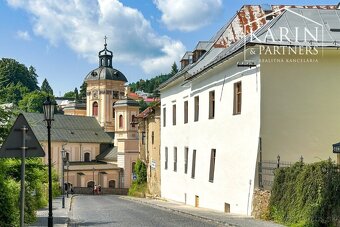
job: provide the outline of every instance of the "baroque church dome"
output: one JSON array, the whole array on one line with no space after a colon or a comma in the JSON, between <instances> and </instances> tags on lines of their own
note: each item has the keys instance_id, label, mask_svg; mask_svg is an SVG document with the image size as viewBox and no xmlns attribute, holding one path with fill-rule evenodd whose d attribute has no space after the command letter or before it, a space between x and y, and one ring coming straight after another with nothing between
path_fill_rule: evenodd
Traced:
<instances>
[{"instance_id":1,"label":"baroque church dome","mask_svg":"<svg viewBox=\"0 0 340 227\"><path fill-rule=\"evenodd\" d=\"M98 53L99 59L99 67L89 72L85 78L85 81L96 80L112 80L128 82L126 78L123 73L118 70L113 68L112 65L112 59L113 55L111 51L107 49L107 45L105 40L104 49L102 50Z\"/></svg>"}]
</instances>

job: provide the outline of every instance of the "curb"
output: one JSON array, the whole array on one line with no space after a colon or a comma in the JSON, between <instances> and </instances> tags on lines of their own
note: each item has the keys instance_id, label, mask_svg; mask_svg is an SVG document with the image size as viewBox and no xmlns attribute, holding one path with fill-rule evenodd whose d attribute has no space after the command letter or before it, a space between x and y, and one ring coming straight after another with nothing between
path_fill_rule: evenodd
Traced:
<instances>
[{"instance_id":1,"label":"curb","mask_svg":"<svg viewBox=\"0 0 340 227\"><path fill-rule=\"evenodd\" d=\"M136 199L132 197L127 196L123 197L124 196L120 197L120 198L132 201L137 202L151 206L157 207L177 213L183 214L189 216L190 216L207 221L212 222L225 226L237 227L240 225L233 225L223 221L221 221L206 217L191 213L175 209L171 208L156 204L154 204L150 202L144 201L140 199ZM161 201L163 201L162 199ZM166 200L165 202L167 202Z\"/></svg>"}]
</instances>

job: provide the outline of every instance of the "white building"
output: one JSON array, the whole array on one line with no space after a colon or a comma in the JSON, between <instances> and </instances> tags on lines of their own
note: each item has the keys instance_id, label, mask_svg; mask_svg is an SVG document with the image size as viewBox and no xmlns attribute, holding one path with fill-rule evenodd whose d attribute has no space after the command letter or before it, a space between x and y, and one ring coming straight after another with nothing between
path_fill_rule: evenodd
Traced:
<instances>
[{"instance_id":1,"label":"white building","mask_svg":"<svg viewBox=\"0 0 340 227\"><path fill-rule=\"evenodd\" d=\"M275 160L279 154L282 161L297 162L302 155L305 162L314 162L331 157L334 161L336 157L331 150L331 145L340 139L340 108L335 105L340 97L338 86L340 84L339 65L340 54L339 48L340 34L335 28L340 28L339 11L333 6L319 6L312 9L300 8L266 12L259 7L253 7L251 12L248 5L239 11L245 13L257 12L255 19L257 26L253 25L251 21L247 24L237 24L245 27L244 32L234 33L233 41L230 34L234 30L239 17L235 17L208 42L199 42L190 59L182 58L182 70L161 86L161 115L162 119L161 134L161 197L183 202L190 205L204 207L232 213L250 214L254 187L262 187L265 181L257 170L258 161ZM307 39L298 39L295 28L302 32L305 27L311 32ZM322 28L322 37L316 41L312 33L315 26ZM249 34L252 28L259 27L254 34L259 39L250 39ZM285 40L280 38L280 32L284 28L290 28L285 36ZM273 33L274 38L268 41L268 31ZM242 39L244 34L248 34L247 39Z\"/></svg>"}]
</instances>

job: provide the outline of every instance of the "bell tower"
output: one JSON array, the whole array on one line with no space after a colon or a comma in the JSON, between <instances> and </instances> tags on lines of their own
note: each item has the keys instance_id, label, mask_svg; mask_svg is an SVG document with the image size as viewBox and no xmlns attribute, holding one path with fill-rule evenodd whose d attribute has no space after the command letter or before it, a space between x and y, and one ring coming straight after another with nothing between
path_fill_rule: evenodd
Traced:
<instances>
[{"instance_id":1,"label":"bell tower","mask_svg":"<svg viewBox=\"0 0 340 227\"><path fill-rule=\"evenodd\" d=\"M89 72L85 79L86 84L87 82L86 103L87 108L86 115L95 117L106 132L114 132L116 119L114 108L114 103L124 96L125 88L125 84L127 80L123 73L116 69L112 67L112 61L113 55L112 51L107 49L106 36L105 37L104 50L99 51L98 55L99 59L99 67Z\"/></svg>"},{"instance_id":2,"label":"bell tower","mask_svg":"<svg viewBox=\"0 0 340 227\"><path fill-rule=\"evenodd\" d=\"M115 139L114 143L118 148L118 153L117 157L118 167L124 168L124 187L129 188L132 182L133 178L133 173L132 169L137 160L139 156L138 138L137 125L136 126L137 120L136 116L138 115L139 111L139 104L135 101L126 97L125 98L116 102L114 106L115 110L116 119L115 126Z\"/></svg>"}]
</instances>

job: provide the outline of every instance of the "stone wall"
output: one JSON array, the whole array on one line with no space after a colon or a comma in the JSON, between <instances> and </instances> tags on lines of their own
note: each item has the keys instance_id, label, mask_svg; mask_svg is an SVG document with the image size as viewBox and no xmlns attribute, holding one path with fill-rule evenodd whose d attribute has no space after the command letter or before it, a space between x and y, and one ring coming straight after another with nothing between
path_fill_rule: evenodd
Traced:
<instances>
[{"instance_id":1,"label":"stone wall","mask_svg":"<svg viewBox=\"0 0 340 227\"><path fill-rule=\"evenodd\" d=\"M269 204L271 193L270 191L256 188L254 191L253 200L252 212L252 216L256 218L257 219L261 219L268 220L269 216Z\"/></svg>"},{"instance_id":2,"label":"stone wall","mask_svg":"<svg viewBox=\"0 0 340 227\"><path fill-rule=\"evenodd\" d=\"M108 194L123 195L127 195L128 191L128 189L124 188L102 188L100 195L101 194ZM73 189L75 194L93 194L93 189L89 187L74 187Z\"/></svg>"}]
</instances>

